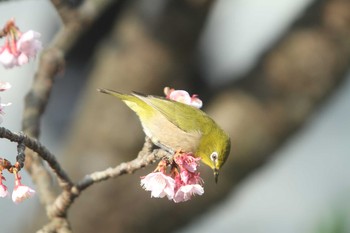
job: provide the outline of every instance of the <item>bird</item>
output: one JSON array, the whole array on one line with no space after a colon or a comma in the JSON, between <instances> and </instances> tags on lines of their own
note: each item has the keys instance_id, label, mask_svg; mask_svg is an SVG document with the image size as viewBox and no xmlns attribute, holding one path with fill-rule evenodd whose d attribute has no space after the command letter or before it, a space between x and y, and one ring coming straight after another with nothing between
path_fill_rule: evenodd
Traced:
<instances>
[{"instance_id":1,"label":"bird","mask_svg":"<svg viewBox=\"0 0 350 233\"><path fill-rule=\"evenodd\" d=\"M229 135L212 119L204 112L197 108L186 104L158 96L150 95L145 95L134 92L130 94L125 94L109 89L99 88L98 91L116 97L122 101L132 110L137 114L141 123L144 132L151 140L153 144L173 154L178 151L183 151L193 153L194 157L200 157L202 162L207 165L213 170L215 182L218 182L219 171L226 161L229 155L231 147L231 141Z\"/></svg>"}]
</instances>

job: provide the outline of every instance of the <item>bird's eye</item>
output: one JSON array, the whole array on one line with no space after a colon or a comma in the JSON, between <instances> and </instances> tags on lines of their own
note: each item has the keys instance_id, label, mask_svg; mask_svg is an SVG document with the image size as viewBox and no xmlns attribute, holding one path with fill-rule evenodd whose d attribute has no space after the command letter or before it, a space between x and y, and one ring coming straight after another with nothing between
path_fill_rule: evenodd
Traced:
<instances>
[{"instance_id":1,"label":"bird's eye","mask_svg":"<svg viewBox=\"0 0 350 233\"><path fill-rule=\"evenodd\" d=\"M218 158L218 153L217 152L213 152L210 156L210 159L214 162L216 162Z\"/></svg>"}]
</instances>

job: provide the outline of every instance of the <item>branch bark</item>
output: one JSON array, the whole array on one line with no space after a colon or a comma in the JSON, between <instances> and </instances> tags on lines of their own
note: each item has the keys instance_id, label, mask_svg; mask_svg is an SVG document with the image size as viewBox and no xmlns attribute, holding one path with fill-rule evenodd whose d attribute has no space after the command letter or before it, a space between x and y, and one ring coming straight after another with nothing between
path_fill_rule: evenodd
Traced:
<instances>
[{"instance_id":1,"label":"branch bark","mask_svg":"<svg viewBox=\"0 0 350 233\"><path fill-rule=\"evenodd\" d=\"M72 186L72 182L66 173L60 165L56 158L48 149L35 139L33 139L23 134L19 133L14 133L6 128L0 127L0 138L5 138L20 145L24 145L36 153L41 157L41 159L45 160L56 175L58 178L63 189L68 189Z\"/></svg>"}]
</instances>

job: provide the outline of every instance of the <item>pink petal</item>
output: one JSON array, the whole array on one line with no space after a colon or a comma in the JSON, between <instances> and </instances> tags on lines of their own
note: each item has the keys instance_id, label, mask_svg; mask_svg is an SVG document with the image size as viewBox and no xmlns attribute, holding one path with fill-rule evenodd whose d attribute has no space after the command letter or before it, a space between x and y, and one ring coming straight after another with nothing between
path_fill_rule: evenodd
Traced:
<instances>
[{"instance_id":1,"label":"pink petal","mask_svg":"<svg viewBox=\"0 0 350 233\"><path fill-rule=\"evenodd\" d=\"M186 170L182 170L180 173L180 176L182 183L187 184L188 181L190 177L190 173Z\"/></svg>"},{"instance_id":2,"label":"pink petal","mask_svg":"<svg viewBox=\"0 0 350 233\"><path fill-rule=\"evenodd\" d=\"M203 181L198 172L190 172L187 170L181 170L179 177L180 181L176 183L176 187L181 187L179 186L185 185L202 184L203 182Z\"/></svg>"},{"instance_id":3,"label":"pink petal","mask_svg":"<svg viewBox=\"0 0 350 233\"><path fill-rule=\"evenodd\" d=\"M20 53L20 54L17 59L18 65L20 66L28 63L29 61L29 57L24 53Z\"/></svg>"},{"instance_id":4,"label":"pink petal","mask_svg":"<svg viewBox=\"0 0 350 233\"><path fill-rule=\"evenodd\" d=\"M169 99L186 104L190 105L191 103L191 98L187 91L181 90L175 90L171 92L169 96Z\"/></svg>"},{"instance_id":5,"label":"pink petal","mask_svg":"<svg viewBox=\"0 0 350 233\"><path fill-rule=\"evenodd\" d=\"M7 47L6 49L4 49L2 53L0 55L0 63L6 68L11 68L13 67L17 64L17 60L15 56L11 53L10 52Z\"/></svg>"},{"instance_id":6,"label":"pink petal","mask_svg":"<svg viewBox=\"0 0 350 233\"><path fill-rule=\"evenodd\" d=\"M183 153L180 155L175 157L175 163L178 164L181 169L185 169L191 172L195 172L196 171L199 164L200 157L196 158L191 155L193 154L187 153Z\"/></svg>"},{"instance_id":7,"label":"pink petal","mask_svg":"<svg viewBox=\"0 0 350 233\"><path fill-rule=\"evenodd\" d=\"M197 95L192 95L192 98L187 91L181 90L175 90L171 88L167 87L163 89L166 96L166 98L189 105L190 105L197 108L201 108L203 104L201 100L199 99Z\"/></svg>"},{"instance_id":8,"label":"pink petal","mask_svg":"<svg viewBox=\"0 0 350 233\"><path fill-rule=\"evenodd\" d=\"M40 41L38 39L40 38L41 34L32 30L29 30L21 35L17 42L17 50L22 53L23 53L28 57L35 57L38 52L42 47L42 45Z\"/></svg>"},{"instance_id":9,"label":"pink petal","mask_svg":"<svg viewBox=\"0 0 350 233\"><path fill-rule=\"evenodd\" d=\"M12 199L14 203L19 203L31 197L35 194L35 190L32 189L27 186L21 185L17 185L19 186L16 186L12 194Z\"/></svg>"},{"instance_id":10,"label":"pink petal","mask_svg":"<svg viewBox=\"0 0 350 233\"><path fill-rule=\"evenodd\" d=\"M173 199L175 203L184 202L190 200L192 196L197 195L202 195L204 192L204 190L202 186L198 184L193 184L195 185L185 185L180 187L177 191Z\"/></svg>"},{"instance_id":11,"label":"pink petal","mask_svg":"<svg viewBox=\"0 0 350 233\"><path fill-rule=\"evenodd\" d=\"M0 197L2 197L2 198L7 196L8 194L7 187L5 185L1 184L0 185Z\"/></svg>"},{"instance_id":12,"label":"pink petal","mask_svg":"<svg viewBox=\"0 0 350 233\"><path fill-rule=\"evenodd\" d=\"M200 108L204 105L203 104L201 100L199 98L195 97L192 96L191 100L191 104L190 105L194 106L192 107Z\"/></svg>"},{"instance_id":13,"label":"pink petal","mask_svg":"<svg viewBox=\"0 0 350 233\"><path fill-rule=\"evenodd\" d=\"M145 190L150 191L151 191L151 197L160 198L166 197L167 195L168 199L172 199L174 195L175 184L175 180L169 176L166 175L161 172L154 172L149 174L141 179L141 185Z\"/></svg>"}]
</instances>

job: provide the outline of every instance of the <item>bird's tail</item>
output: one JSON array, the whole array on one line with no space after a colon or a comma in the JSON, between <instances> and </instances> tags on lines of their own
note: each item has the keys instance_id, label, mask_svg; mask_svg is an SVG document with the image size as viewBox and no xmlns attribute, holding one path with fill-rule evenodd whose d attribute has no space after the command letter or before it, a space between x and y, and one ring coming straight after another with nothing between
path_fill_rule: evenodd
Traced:
<instances>
[{"instance_id":1,"label":"bird's tail","mask_svg":"<svg viewBox=\"0 0 350 233\"><path fill-rule=\"evenodd\" d=\"M122 100L127 100L129 95L124 94L108 89L100 88L102 89L97 89L99 92L111 95L116 97Z\"/></svg>"},{"instance_id":2,"label":"bird's tail","mask_svg":"<svg viewBox=\"0 0 350 233\"><path fill-rule=\"evenodd\" d=\"M136 95L130 94L125 94L114 91L109 89L105 89L101 88L102 89L97 89L99 92L111 95L118 98L123 101L126 105L134 111L140 116L147 116L153 112L155 110L154 109Z\"/></svg>"}]
</instances>

